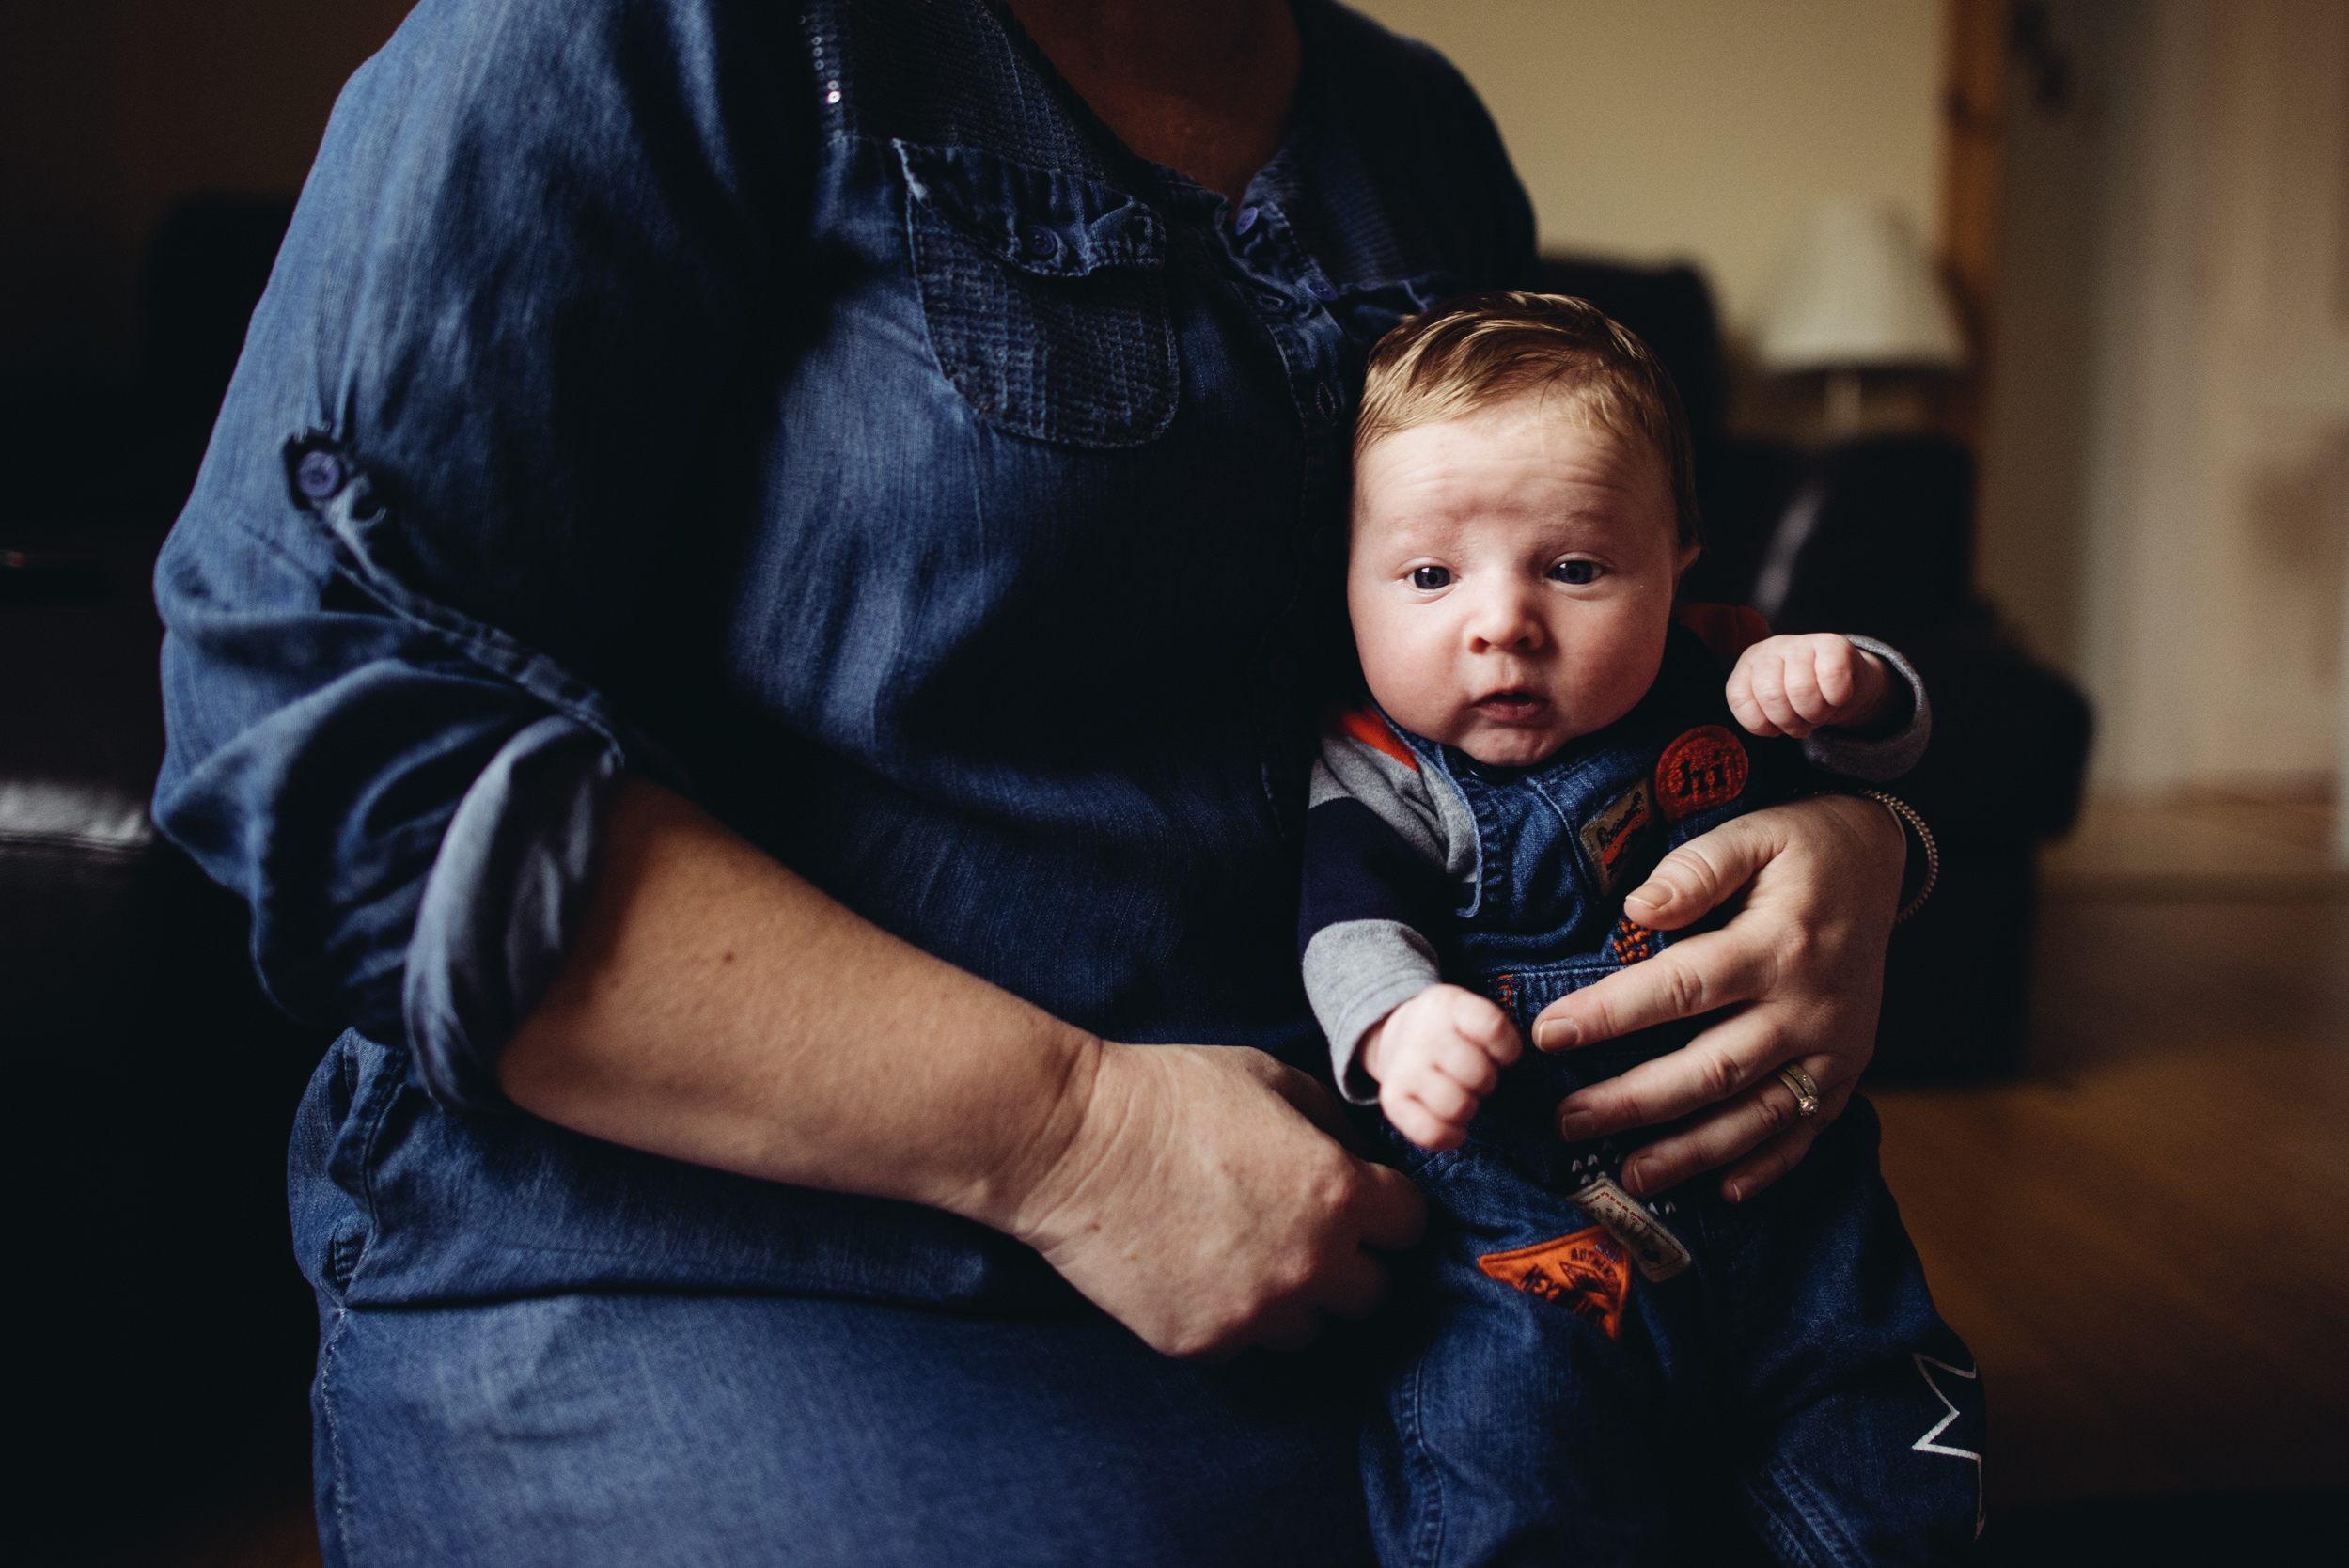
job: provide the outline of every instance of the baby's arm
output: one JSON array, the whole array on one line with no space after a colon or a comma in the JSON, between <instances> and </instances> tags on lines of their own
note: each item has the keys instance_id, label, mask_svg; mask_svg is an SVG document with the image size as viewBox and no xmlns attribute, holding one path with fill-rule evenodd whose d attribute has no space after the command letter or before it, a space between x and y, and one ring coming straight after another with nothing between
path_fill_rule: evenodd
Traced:
<instances>
[{"instance_id":1,"label":"baby's arm","mask_svg":"<svg viewBox=\"0 0 2349 1568\"><path fill-rule=\"evenodd\" d=\"M1523 1048L1512 1022L1486 998L1441 981L1435 938L1458 896L1457 879L1474 873L1474 827L1464 808L1432 788L1412 753L1372 710L1334 718L1313 776L1305 832L1300 956L1307 993L1330 1044L1332 1069L1341 1094L1356 1104L1379 1103L1398 1130L1430 1149L1455 1146L1501 1064L1514 1059Z\"/></svg>"},{"instance_id":2,"label":"baby's arm","mask_svg":"<svg viewBox=\"0 0 2349 1568\"><path fill-rule=\"evenodd\" d=\"M1523 1049L1516 1027L1505 1012L1488 998L1455 985L1437 983L1396 1008L1362 1036L1358 1058L1366 1073L1380 1085L1379 1103L1388 1121L1413 1142L1439 1152L1460 1146L1477 1108L1497 1084L1499 1068L1516 1060Z\"/></svg>"},{"instance_id":3,"label":"baby's arm","mask_svg":"<svg viewBox=\"0 0 2349 1568\"><path fill-rule=\"evenodd\" d=\"M1750 732L1760 736L1808 737L1820 729L1865 729L1884 724L1910 700L1910 689L1884 659L1835 633L1768 636L1746 649L1730 676L1726 696L1733 715Z\"/></svg>"}]
</instances>

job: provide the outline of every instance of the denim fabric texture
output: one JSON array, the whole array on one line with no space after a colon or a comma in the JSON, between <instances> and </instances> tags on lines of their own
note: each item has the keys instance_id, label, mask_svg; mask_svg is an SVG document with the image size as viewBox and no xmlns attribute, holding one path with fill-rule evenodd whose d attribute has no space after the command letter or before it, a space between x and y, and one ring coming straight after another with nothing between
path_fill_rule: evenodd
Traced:
<instances>
[{"instance_id":1,"label":"denim fabric texture","mask_svg":"<svg viewBox=\"0 0 2349 1568\"><path fill-rule=\"evenodd\" d=\"M1354 1457L1358 1427L1347 1364L1323 1352L1198 1367L1167 1361L1103 1315L988 1319L807 1296L573 1293L464 1306L328 1311L314 1400L320 1536L325 1562L342 1568L610 1564L622 1568L792 1564L919 1568L934 1565L1355 1565L1372 1560Z\"/></svg>"},{"instance_id":2,"label":"denim fabric texture","mask_svg":"<svg viewBox=\"0 0 2349 1568\"><path fill-rule=\"evenodd\" d=\"M624 775L664 781L883 928L1108 1038L1320 1051L1290 948L1315 660L1345 648L1336 605L1349 415L1369 345L1405 310L1531 275L1532 213L1474 94L1437 56L1323 0L1298 0L1305 68L1288 140L1234 215L1221 197L1122 149L997 7L976 0L423 0L340 96L195 485L157 571L170 737L156 820L253 907L257 967L289 1011L350 1027L311 1085L290 1155L296 1246L329 1327L319 1388L321 1505L348 1559L454 1562L740 1560L724 1534L681 1535L666 1558L608 1522L655 1442L705 1416L688 1462L737 1467L736 1521L787 1474L806 1506L755 1522L806 1543L775 1560L913 1561L903 1529L842 1546L865 1502L932 1486L922 1560L1011 1561L1023 1512L1053 1508L1057 1560L1148 1560L1129 1533L1160 1496L1182 1512L1188 1560L1346 1561L1361 1556L1359 1482L1317 1395L1274 1411L1137 1349L1016 1243L941 1212L755 1182L610 1147L514 1113L496 1090L497 1055L569 952L606 802ZM1276 1520L1255 1490L1206 1486L1218 1448L1288 1487ZM1163 1479L1108 1456L1143 1440L1209 1468ZM469 1525L427 1550L396 1533L421 1510ZM925 1378L941 1400L976 1380L965 1415L903 1411ZM540 1388L586 1401L514 1417ZM1058 1356L1059 1393L1021 1389ZM640 1403L586 1400L601 1379Z\"/></svg>"},{"instance_id":3,"label":"denim fabric texture","mask_svg":"<svg viewBox=\"0 0 2349 1568\"><path fill-rule=\"evenodd\" d=\"M1308 653L1331 645L1348 414L1369 344L1402 312L1457 290L1517 282L1531 261L1531 216L1481 108L1439 58L1332 6L1300 6L1306 68L1289 142L1250 188L1245 234L1219 196L1125 151L1000 12L975 0L778 7L714 0L425 0L339 100L190 500L158 568L170 737L157 821L255 908L258 967L290 1011L354 1027L384 1116L335 1129L336 1164L296 1177L346 1183L368 1211L352 1300L386 1305L596 1287L816 1291L955 1302L1032 1299L1033 1261L992 1231L900 1205L782 1190L575 1140L505 1105L494 1062L569 951L605 800L624 773L666 782L883 928L1110 1039L1256 1044L1308 1060L1317 1048L1289 945L1297 871L1283 824L1310 741Z\"/></svg>"},{"instance_id":4,"label":"denim fabric texture","mask_svg":"<svg viewBox=\"0 0 2349 1568\"><path fill-rule=\"evenodd\" d=\"M1365 1434L1364 1472L1385 1568L1714 1561L1718 1544L1692 1533L1741 1517L1788 1568L1959 1561L1969 1553L1980 1516L1982 1402L1973 1356L1935 1312L1918 1262L1878 1171L1873 1108L1856 1098L1792 1175L1745 1204L1728 1204L1705 1175L1644 1204L1695 1258L1692 1267L1660 1283L1635 1275L1615 1332L1568 1305L1489 1274L1479 1259L1540 1247L1603 1222L1571 1197L1602 1174L1614 1179L1640 1137L1568 1144L1556 1133L1555 1107L1571 1092L1686 1043L1709 1020L1697 1018L1552 1057L1529 1050L1479 1110L1463 1148L1431 1155L1385 1127L1386 1148L1429 1197L1430 1242L1406 1262L1382 1411ZM1478 825L1477 882L1436 936L1445 976L1499 1001L1525 1035L1546 1006L1690 933L1622 932L1621 899L1668 850L1736 815L1782 800L1806 779L1798 746L1745 735L1726 707L1723 668L1692 632L1675 625L1657 681L1631 714L1526 770L1497 770L1399 729L1416 756L1463 794ZM1685 758L1711 769L1701 779L1667 777ZM1915 1446L1950 1415L1935 1441L1963 1454Z\"/></svg>"},{"instance_id":5,"label":"denim fabric texture","mask_svg":"<svg viewBox=\"0 0 2349 1568\"><path fill-rule=\"evenodd\" d=\"M1793 1171L1744 1204L1727 1204L1705 1178L1654 1198L1651 1207L1695 1258L1691 1268L1659 1284L1634 1275L1617 1333L1559 1304L1489 1278L1477 1260L1582 1231L1597 1221L1567 1197L1594 1173L1617 1174L1629 1146L1543 1144L1529 1162L1481 1142L1434 1156L1391 1140L1431 1201L1431 1239L1403 1283L1394 1313L1386 1407L1365 1432L1364 1465L1381 1564L1675 1564L1743 1560L1718 1542L1723 1520L1739 1520L1788 1568L1966 1562L1981 1521L1984 1406L1975 1358L1934 1311L1918 1262L1877 1169L1877 1119L1857 1097ZM1512 1085L1512 1093L1562 1097L1579 1075L1548 1059Z\"/></svg>"}]
</instances>

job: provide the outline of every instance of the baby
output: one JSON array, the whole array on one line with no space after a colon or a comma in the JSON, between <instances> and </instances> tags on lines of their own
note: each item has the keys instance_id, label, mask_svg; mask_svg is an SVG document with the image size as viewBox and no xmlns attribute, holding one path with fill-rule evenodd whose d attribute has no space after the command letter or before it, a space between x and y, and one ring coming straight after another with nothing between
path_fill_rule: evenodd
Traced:
<instances>
[{"instance_id":1,"label":"baby","mask_svg":"<svg viewBox=\"0 0 2349 1568\"><path fill-rule=\"evenodd\" d=\"M1374 350L1357 425L1347 597L1370 702L1332 721L1313 779L1301 938L1306 982L1348 1099L1381 1105L1398 1156L1429 1197L1430 1238L1405 1282L1387 1397L1365 1436L1364 1469L1384 1563L1702 1561L1716 1550L1696 1522L1730 1520L1789 1564L1932 1561L1964 1555L1980 1527L1980 1399L1972 1356L1938 1317L1876 1164L1873 1112L1856 1097L1788 1177L1739 1205L1704 1179L1663 1194L1635 1195L1621 1178L1636 1138L1565 1142L1556 1107L1574 1090L1686 1043L1697 1025L1654 1029L1551 1058L1520 1043L1548 1004L1681 938L1624 918L1621 902L1672 846L1801 789L1811 766L1878 779L1904 771L1923 744L1921 690L1891 649L1838 635L1760 637L1751 612L1673 610L1675 588L1699 552L1688 439L1670 380L1637 339L1580 300L1502 293L1459 301L1397 326ZM1795 1067L1763 1089L1815 1111L1818 1089Z\"/></svg>"}]
</instances>

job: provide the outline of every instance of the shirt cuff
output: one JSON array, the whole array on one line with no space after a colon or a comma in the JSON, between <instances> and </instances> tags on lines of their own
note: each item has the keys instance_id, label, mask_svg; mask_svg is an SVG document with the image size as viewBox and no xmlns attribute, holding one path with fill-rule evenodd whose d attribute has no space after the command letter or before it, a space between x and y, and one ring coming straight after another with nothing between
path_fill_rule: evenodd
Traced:
<instances>
[{"instance_id":1,"label":"shirt cuff","mask_svg":"<svg viewBox=\"0 0 2349 1568\"><path fill-rule=\"evenodd\" d=\"M505 745L460 801L427 879L406 958L402 1007L411 1050L410 1074L445 1107L472 1110L510 1110L495 1078L496 1062L508 1039L542 999L566 960L587 898L603 815L621 773L621 752L609 739L566 717L551 716L529 725Z\"/></svg>"},{"instance_id":2,"label":"shirt cuff","mask_svg":"<svg viewBox=\"0 0 2349 1568\"><path fill-rule=\"evenodd\" d=\"M1932 735L1932 712L1924 682L1912 665L1894 648L1870 636L1846 635L1853 646L1880 657L1907 686L1913 702L1909 721L1899 730L1887 736L1861 738L1847 731L1824 729L1803 741L1805 755L1813 765L1832 773L1871 783L1887 782L1903 776L1921 759Z\"/></svg>"}]
</instances>

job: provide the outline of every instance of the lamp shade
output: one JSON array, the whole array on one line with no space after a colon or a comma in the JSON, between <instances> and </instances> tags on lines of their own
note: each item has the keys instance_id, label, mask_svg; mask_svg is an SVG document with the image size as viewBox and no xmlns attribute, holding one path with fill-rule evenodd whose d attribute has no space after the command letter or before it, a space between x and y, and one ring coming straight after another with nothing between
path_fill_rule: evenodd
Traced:
<instances>
[{"instance_id":1,"label":"lamp shade","mask_svg":"<svg viewBox=\"0 0 2349 1568\"><path fill-rule=\"evenodd\" d=\"M1899 366L1953 368L1964 362L1964 344L1945 294L1911 226L1895 207L1835 197L1816 206L1799 232L1758 336L1756 357L1769 370L1851 369Z\"/></svg>"}]
</instances>

